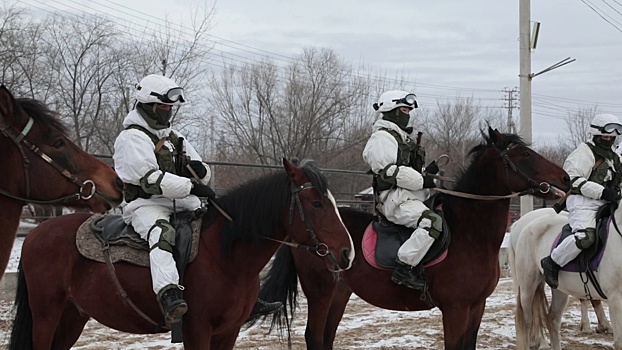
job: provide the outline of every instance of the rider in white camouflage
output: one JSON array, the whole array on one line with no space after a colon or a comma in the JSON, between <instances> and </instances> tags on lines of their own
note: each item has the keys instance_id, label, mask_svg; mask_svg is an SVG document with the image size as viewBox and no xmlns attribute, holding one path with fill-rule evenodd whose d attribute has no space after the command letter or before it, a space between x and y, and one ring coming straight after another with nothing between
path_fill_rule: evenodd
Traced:
<instances>
[{"instance_id":1,"label":"rider in white camouflage","mask_svg":"<svg viewBox=\"0 0 622 350\"><path fill-rule=\"evenodd\" d=\"M398 266L394 271L392 278L394 282L420 291L426 287L420 262L442 230L442 218L426 207L423 201L429 197L429 188L436 187L432 176L440 170L434 161L424 169L425 150L411 138L412 127L408 127L411 111L417 107L416 96L405 91L393 90L383 93L373 106L376 111L382 113L382 117L373 124L373 132L364 149L363 156L375 175L375 191L378 195L378 210L388 221L414 229L412 235L398 250Z\"/></svg>"},{"instance_id":2,"label":"rider in white camouflage","mask_svg":"<svg viewBox=\"0 0 622 350\"><path fill-rule=\"evenodd\" d=\"M578 146L567 158L563 167L569 175L571 180L571 191L566 201L569 214L569 224L572 229L573 235L567 237L546 257L541 260L546 283L552 288L558 288L558 276L560 268L576 258L582 250L587 248L594 243L596 236L596 223L595 218L598 208L609 202L616 202L620 200L620 181L622 174L622 162L619 154L615 152L615 145L616 137L622 135L622 126L617 117L611 114L599 114L594 117L589 128L590 139Z\"/></svg>"}]
</instances>

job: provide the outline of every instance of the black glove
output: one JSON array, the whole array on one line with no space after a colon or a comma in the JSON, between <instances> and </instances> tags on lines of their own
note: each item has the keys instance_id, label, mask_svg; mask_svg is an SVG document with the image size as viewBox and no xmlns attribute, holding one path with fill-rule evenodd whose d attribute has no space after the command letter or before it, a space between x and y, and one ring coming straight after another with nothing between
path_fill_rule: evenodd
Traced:
<instances>
[{"instance_id":1,"label":"black glove","mask_svg":"<svg viewBox=\"0 0 622 350\"><path fill-rule=\"evenodd\" d=\"M200 197L205 197L209 198L213 200L217 197L215 193L209 186L201 184L195 183L192 188L190 192L190 194Z\"/></svg>"},{"instance_id":2,"label":"black glove","mask_svg":"<svg viewBox=\"0 0 622 350\"><path fill-rule=\"evenodd\" d=\"M433 177L429 175L426 175L422 177L424 181L423 184L423 188L435 188L434 178Z\"/></svg>"},{"instance_id":3,"label":"black glove","mask_svg":"<svg viewBox=\"0 0 622 350\"><path fill-rule=\"evenodd\" d=\"M203 162L195 160L191 160L187 163L197 175L200 179L201 179L206 176L207 172L207 170L204 165ZM195 177L190 174L190 178Z\"/></svg>"},{"instance_id":4,"label":"black glove","mask_svg":"<svg viewBox=\"0 0 622 350\"><path fill-rule=\"evenodd\" d=\"M601 199L611 202L615 202L619 201L622 197L619 192L618 189L614 188L604 188L601 195Z\"/></svg>"},{"instance_id":5,"label":"black glove","mask_svg":"<svg viewBox=\"0 0 622 350\"><path fill-rule=\"evenodd\" d=\"M436 161L431 161L433 162L429 163L427 167L425 168L425 172L428 174L437 175L440 169L436 163Z\"/></svg>"}]
</instances>

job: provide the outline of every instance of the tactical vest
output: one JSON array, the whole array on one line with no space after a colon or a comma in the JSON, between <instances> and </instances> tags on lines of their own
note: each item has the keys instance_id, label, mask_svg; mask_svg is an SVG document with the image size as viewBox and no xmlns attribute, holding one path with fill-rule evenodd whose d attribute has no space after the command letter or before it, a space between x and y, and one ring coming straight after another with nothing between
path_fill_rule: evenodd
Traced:
<instances>
[{"instance_id":1,"label":"tactical vest","mask_svg":"<svg viewBox=\"0 0 622 350\"><path fill-rule=\"evenodd\" d=\"M404 141L397 131L391 129L381 128L380 130L386 131L394 137L398 144L397 158L395 165L400 166L410 166L418 172L422 171L425 161L425 151L424 147L415 143L412 139L408 138ZM378 191L386 190L391 188L392 184L385 181L379 176L375 174L374 179L374 185Z\"/></svg>"},{"instance_id":2,"label":"tactical vest","mask_svg":"<svg viewBox=\"0 0 622 350\"><path fill-rule=\"evenodd\" d=\"M178 172L183 172L183 170L190 159L190 157L185 155L180 155L177 149L178 148L179 138L172 130L167 137L160 139L154 134L145 128L139 125L129 125L126 129L134 129L142 131L151 139L155 146L155 153L158 165L161 171L183 176L183 174L178 174ZM139 185L124 183L124 187L123 189L125 201L129 203L137 198L149 198L153 195L148 193ZM180 171L176 170L175 156L180 157L179 161L181 162ZM170 141L174 149L169 149L165 141Z\"/></svg>"},{"instance_id":3,"label":"tactical vest","mask_svg":"<svg viewBox=\"0 0 622 350\"><path fill-rule=\"evenodd\" d=\"M601 156L597 155L594 151L595 146L589 143L587 143L593 153L596 160L597 160L595 168L593 168L588 179L588 180L599 184L606 187L619 187L622 174L622 165L620 161L619 157L613 157L614 168L613 177L610 181L605 182L605 178L607 174L609 168L609 164ZM598 159L602 159L599 164Z\"/></svg>"}]
</instances>

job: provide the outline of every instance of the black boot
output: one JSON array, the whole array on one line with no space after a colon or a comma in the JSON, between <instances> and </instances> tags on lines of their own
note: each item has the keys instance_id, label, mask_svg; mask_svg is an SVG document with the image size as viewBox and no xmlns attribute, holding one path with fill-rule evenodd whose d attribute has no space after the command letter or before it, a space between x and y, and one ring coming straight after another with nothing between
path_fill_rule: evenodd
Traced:
<instances>
[{"instance_id":1,"label":"black boot","mask_svg":"<svg viewBox=\"0 0 622 350\"><path fill-rule=\"evenodd\" d=\"M416 268L412 268L411 266L404 264L398 261L398 265L393 272L391 279L396 283L416 290L423 291L425 287L426 283L425 279L422 276L422 274L417 273Z\"/></svg>"},{"instance_id":2,"label":"black boot","mask_svg":"<svg viewBox=\"0 0 622 350\"><path fill-rule=\"evenodd\" d=\"M554 262L549 255L541 260L541 265L543 269L545 281L552 289L558 289L558 276L560 268L558 264Z\"/></svg>"},{"instance_id":3,"label":"black boot","mask_svg":"<svg viewBox=\"0 0 622 350\"><path fill-rule=\"evenodd\" d=\"M275 313L280 310L284 306L280 301L274 302L267 302L258 298L250 314L249 318L253 318L257 316L266 316Z\"/></svg>"},{"instance_id":4,"label":"black boot","mask_svg":"<svg viewBox=\"0 0 622 350\"><path fill-rule=\"evenodd\" d=\"M161 289L157 296L165 319L166 325L170 327L170 325L181 321L183 316L188 311L188 306L181 296L181 290L179 286L174 284L170 284Z\"/></svg>"}]
</instances>

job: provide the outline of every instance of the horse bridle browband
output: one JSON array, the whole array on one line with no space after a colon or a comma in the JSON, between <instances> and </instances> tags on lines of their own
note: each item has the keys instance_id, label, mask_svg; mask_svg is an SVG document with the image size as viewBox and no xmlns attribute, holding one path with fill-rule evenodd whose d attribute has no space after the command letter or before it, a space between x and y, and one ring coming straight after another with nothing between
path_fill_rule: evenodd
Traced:
<instances>
[{"instance_id":1,"label":"horse bridle browband","mask_svg":"<svg viewBox=\"0 0 622 350\"><path fill-rule=\"evenodd\" d=\"M337 266L339 266L337 260L331 252L326 244L320 241L311 224L306 219L303 206L302 205L299 196L299 192L305 190L314 188L311 182L307 182L300 186L296 186L292 181L291 186L291 196L288 220L289 225L293 224L293 219L295 207L297 206L301 221L305 223L307 233L311 239L315 244L315 246L304 245L294 242L277 240L267 237L266 238L294 248L305 250L310 252L314 252L321 257L326 257L332 261Z\"/></svg>"},{"instance_id":2,"label":"horse bridle browband","mask_svg":"<svg viewBox=\"0 0 622 350\"><path fill-rule=\"evenodd\" d=\"M0 194L16 200L40 204L51 204L71 202L80 199L87 200L93 197L96 192L105 199L108 200L104 195L96 191L96 184L91 180L80 181L77 177L61 166L50 157L25 138L30 131L34 123L33 118L29 116L29 120L20 133L14 133L11 126L7 123L1 113L0 115L0 132L6 137L10 138L18 148L22 156L24 170L26 181L26 197L21 197L10 193L4 190L0 189ZM36 200L30 198L30 189L29 172L30 160L23 149L22 145L40 157L45 161L52 166L70 181L79 187L78 192L67 196L52 200ZM90 186L90 190L85 195L84 190Z\"/></svg>"}]
</instances>

